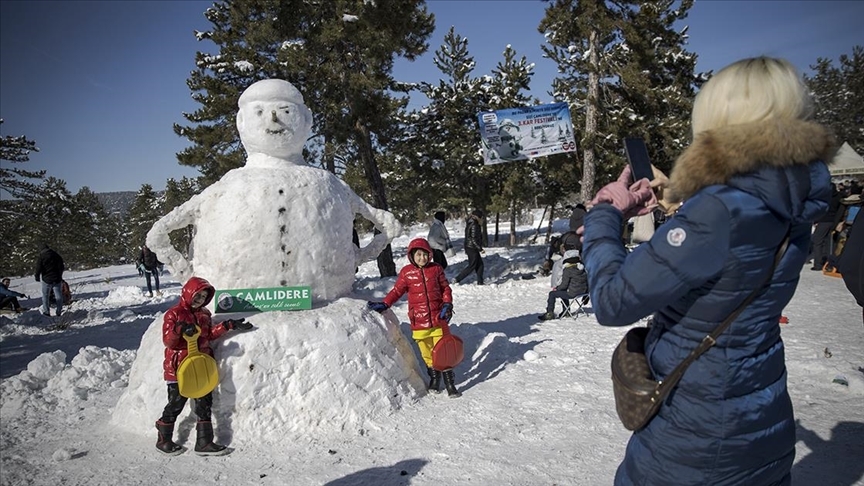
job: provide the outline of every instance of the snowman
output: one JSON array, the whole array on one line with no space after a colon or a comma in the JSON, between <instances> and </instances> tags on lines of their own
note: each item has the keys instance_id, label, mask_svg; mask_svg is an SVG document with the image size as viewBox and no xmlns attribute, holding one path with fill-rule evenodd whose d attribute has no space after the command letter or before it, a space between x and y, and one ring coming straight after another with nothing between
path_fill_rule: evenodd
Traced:
<instances>
[{"instance_id":1,"label":"snowman","mask_svg":"<svg viewBox=\"0 0 864 486\"><path fill-rule=\"evenodd\" d=\"M309 285L314 299L332 301L351 292L355 270L360 263L374 259L402 229L392 213L374 208L361 199L348 185L328 171L307 166L302 156L302 149L311 131L312 115L298 90L285 80L267 79L251 84L238 99L237 127L247 155L246 166L229 171L221 179L170 212L155 223L147 235L147 245L167 263L178 281L185 281L193 275L204 277L217 289L262 288ZM366 247L359 248L351 241L355 214L369 220L380 231ZM188 260L170 243L169 233L194 225L194 234Z\"/></svg>"},{"instance_id":2,"label":"snowman","mask_svg":"<svg viewBox=\"0 0 864 486\"><path fill-rule=\"evenodd\" d=\"M513 120L505 119L500 126L498 133L500 138L500 142L496 149L500 158L506 160L510 160L518 158L523 147L519 144L520 138L515 135L519 130L519 126L511 121Z\"/></svg>"}]
</instances>

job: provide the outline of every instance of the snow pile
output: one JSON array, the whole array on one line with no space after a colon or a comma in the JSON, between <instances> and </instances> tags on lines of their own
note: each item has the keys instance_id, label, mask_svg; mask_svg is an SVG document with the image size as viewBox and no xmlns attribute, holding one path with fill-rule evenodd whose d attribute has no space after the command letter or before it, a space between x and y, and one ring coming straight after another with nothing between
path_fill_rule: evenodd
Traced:
<instances>
[{"instance_id":1,"label":"snow pile","mask_svg":"<svg viewBox=\"0 0 864 486\"><path fill-rule=\"evenodd\" d=\"M142 301L143 293L142 289L140 287L130 286L122 286L111 290L108 295L104 300L104 304L109 307L122 307L127 305L140 303Z\"/></svg>"},{"instance_id":2,"label":"snow pile","mask_svg":"<svg viewBox=\"0 0 864 486\"><path fill-rule=\"evenodd\" d=\"M12 420L29 409L34 409L45 412L52 412L60 405L66 406L68 402L86 402L90 394L102 392L109 388L121 388L126 386L129 370L136 353L130 350L120 351L110 348L100 348L93 346L84 346L72 360L70 364L66 364L66 354L60 350L42 354L28 364L27 369L15 376L0 382L0 396L2 396L2 406L0 410L3 420Z\"/></svg>"},{"instance_id":3,"label":"snow pile","mask_svg":"<svg viewBox=\"0 0 864 486\"><path fill-rule=\"evenodd\" d=\"M367 310L365 301L344 297L322 308L301 312L271 312L247 317L256 327L246 332L232 332L213 343L220 372L220 383L214 392L213 416L220 438L238 444L254 441L277 444L288 435L296 437L319 437L328 433L365 434L365 429L377 427L376 419L400 409L426 391L412 348L392 313L381 315ZM158 317L145 333L129 379L129 386L115 408L113 423L124 430L144 435L152 435L153 424L166 403L166 385L162 377L163 345L161 341L162 319ZM192 406L187 405L179 420L196 421Z\"/></svg>"}]
</instances>

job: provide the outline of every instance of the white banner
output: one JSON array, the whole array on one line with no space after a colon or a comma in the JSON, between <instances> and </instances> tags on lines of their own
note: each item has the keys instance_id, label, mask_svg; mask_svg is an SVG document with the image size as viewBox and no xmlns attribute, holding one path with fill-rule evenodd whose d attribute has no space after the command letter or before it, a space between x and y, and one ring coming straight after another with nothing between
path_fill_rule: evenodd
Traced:
<instances>
[{"instance_id":1,"label":"white banner","mask_svg":"<svg viewBox=\"0 0 864 486\"><path fill-rule=\"evenodd\" d=\"M486 165L523 160L559 153L576 151L576 145L569 108L566 102L552 104L506 109L479 113L478 117L484 161Z\"/></svg>"}]
</instances>

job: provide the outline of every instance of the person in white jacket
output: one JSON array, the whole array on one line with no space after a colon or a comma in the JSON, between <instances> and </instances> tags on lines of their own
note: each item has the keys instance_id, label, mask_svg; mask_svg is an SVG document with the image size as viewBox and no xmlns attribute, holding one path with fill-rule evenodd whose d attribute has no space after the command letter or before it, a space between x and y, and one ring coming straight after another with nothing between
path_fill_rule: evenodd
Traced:
<instances>
[{"instance_id":1,"label":"person in white jacket","mask_svg":"<svg viewBox=\"0 0 864 486\"><path fill-rule=\"evenodd\" d=\"M427 238L427 240L433 252L433 261L446 269L448 265L446 255L453 255L452 245L448 231L443 223L446 221L446 213L443 211L437 211L434 215Z\"/></svg>"}]
</instances>

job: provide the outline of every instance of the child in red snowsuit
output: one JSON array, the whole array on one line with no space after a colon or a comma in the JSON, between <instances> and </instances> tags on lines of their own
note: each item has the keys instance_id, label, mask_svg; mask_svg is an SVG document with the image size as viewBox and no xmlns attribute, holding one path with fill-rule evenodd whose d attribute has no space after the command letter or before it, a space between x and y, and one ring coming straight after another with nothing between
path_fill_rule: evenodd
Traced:
<instances>
[{"instance_id":1,"label":"child in red snowsuit","mask_svg":"<svg viewBox=\"0 0 864 486\"><path fill-rule=\"evenodd\" d=\"M188 354L188 345L182 334L191 336L200 331L197 342L198 350L202 353L214 356L210 342L235 329L245 330L253 328L251 323L246 323L245 319L227 320L219 324L213 325L210 312L206 307L215 294L214 288L204 278L192 277L183 287L179 303L168 310L164 316L162 334L165 351L163 365L163 377L167 383L168 400L161 417L155 424L159 433L156 448L167 455L175 455L185 451L183 447L173 442L172 437L176 419L182 411L188 399L180 394L177 378L178 367ZM226 447L212 442L214 437L211 419L212 398L212 392L195 400L195 412L198 419L196 427L197 435L195 452L200 455L221 455L227 452Z\"/></svg>"},{"instance_id":2,"label":"child in red snowsuit","mask_svg":"<svg viewBox=\"0 0 864 486\"><path fill-rule=\"evenodd\" d=\"M462 396L455 386L453 370L438 371L432 368L432 350L444 333L443 327L447 326L452 314L452 300L451 289L440 264L431 261L432 250L427 241L421 237L411 241L408 247L408 256L409 264L402 268L392 290L387 294L382 302L369 302L368 306L375 311L382 312L390 307L407 292L408 296L408 314L412 331L412 337L417 344L427 368L430 379L428 390L438 394L442 375L449 396L453 398Z\"/></svg>"}]
</instances>

